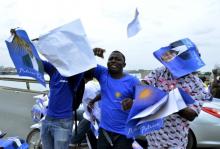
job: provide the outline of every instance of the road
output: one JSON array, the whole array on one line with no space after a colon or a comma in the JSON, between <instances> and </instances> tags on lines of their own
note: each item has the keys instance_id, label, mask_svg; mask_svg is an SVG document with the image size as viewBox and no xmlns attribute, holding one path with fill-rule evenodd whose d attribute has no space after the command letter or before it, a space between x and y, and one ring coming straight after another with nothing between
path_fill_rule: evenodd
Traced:
<instances>
[{"instance_id":1,"label":"road","mask_svg":"<svg viewBox=\"0 0 220 149\"><path fill-rule=\"evenodd\" d=\"M27 133L31 130L30 127L33 123L31 118L31 114L30 112L32 107L35 102L33 98L34 95L37 95L37 93L16 92L14 91L4 90L0 88L0 130L7 131L7 133L6 137L9 137L18 136L24 139L26 139ZM87 147L82 148L87 149ZM205 149L209 149L211 148L207 148Z\"/></svg>"},{"instance_id":2,"label":"road","mask_svg":"<svg viewBox=\"0 0 220 149\"><path fill-rule=\"evenodd\" d=\"M32 106L35 102L33 98L33 96L37 94L30 93L26 93L4 90L0 88L0 130L7 131L7 136L10 137L14 136L18 136L25 139L27 134L30 130L30 126L33 124L30 113Z\"/></svg>"}]
</instances>

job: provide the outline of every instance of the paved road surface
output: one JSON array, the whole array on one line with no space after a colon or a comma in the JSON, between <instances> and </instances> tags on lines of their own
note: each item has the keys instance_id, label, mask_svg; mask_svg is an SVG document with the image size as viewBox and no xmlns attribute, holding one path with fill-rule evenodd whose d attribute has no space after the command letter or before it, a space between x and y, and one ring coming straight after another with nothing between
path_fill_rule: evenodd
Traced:
<instances>
[{"instance_id":1,"label":"paved road surface","mask_svg":"<svg viewBox=\"0 0 220 149\"><path fill-rule=\"evenodd\" d=\"M26 138L26 136L30 130L30 125L33 124L30 113L32 106L35 102L33 98L34 94L35 96L36 94L31 93L13 92L15 91L4 90L0 88L0 129L3 130L7 131L7 136L19 136L22 138Z\"/></svg>"}]
</instances>

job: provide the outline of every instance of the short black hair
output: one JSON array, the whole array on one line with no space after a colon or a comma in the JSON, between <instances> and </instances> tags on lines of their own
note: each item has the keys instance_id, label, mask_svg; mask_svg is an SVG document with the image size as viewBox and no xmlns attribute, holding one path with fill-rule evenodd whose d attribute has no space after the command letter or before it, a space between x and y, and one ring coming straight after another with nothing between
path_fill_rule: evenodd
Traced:
<instances>
[{"instance_id":1,"label":"short black hair","mask_svg":"<svg viewBox=\"0 0 220 149\"><path fill-rule=\"evenodd\" d=\"M124 60L124 63L126 61L125 57L123 53L117 50L116 50L111 53L117 53L121 54Z\"/></svg>"}]
</instances>

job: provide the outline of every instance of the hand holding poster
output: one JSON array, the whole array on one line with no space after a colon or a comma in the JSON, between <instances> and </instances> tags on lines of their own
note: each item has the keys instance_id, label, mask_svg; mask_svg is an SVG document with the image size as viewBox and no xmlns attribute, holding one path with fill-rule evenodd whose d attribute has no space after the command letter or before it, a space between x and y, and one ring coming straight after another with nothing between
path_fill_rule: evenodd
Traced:
<instances>
[{"instance_id":1,"label":"hand holding poster","mask_svg":"<svg viewBox=\"0 0 220 149\"><path fill-rule=\"evenodd\" d=\"M154 113L159 110L159 109L167 100L167 93L152 86L144 86L138 85L140 86L136 86L135 95L135 99L132 107L129 114L127 121L126 129L127 133L127 137L134 137L138 135L145 134L151 132L151 131L160 129L163 125L163 121L161 118L146 122L139 125L138 124L138 123L141 119L142 118L146 117Z\"/></svg>"},{"instance_id":2,"label":"hand holding poster","mask_svg":"<svg viewBox=\"0 0 220 149\"><path fill-rule=\"evenodd\" d=\"M34 46L31 42L25 30L19 29L12 29L11 32L12 36L9 39L5 41L11 58L17 70L18 75L23 76L27 76L35 78L38 81L43 85L46 86L46 84L44 78L44 70L42 62Z\"/></svg>"},{"instance_id":3,"label":"hand holding poster","mask_svg":"<svg viewBox=\"0 0 220 149\"><path fill-rule=\"evenodd\" d=\"M136 89L135 99L131 110L128 117L126 129L128 138L129 137L134 137L138 135L143 135L159 129L163 126L163 118L181 110L185 108L190 104L194 103L194 100L185 92L181 89L177 88L169 92L169 94L168 94L164 92L163 91L151 86L137 86Z\"/></svg>"},{"instance_id":4,"label":"hand holding poster","mask_svg":"<svg viewBox=\"0 0 220 149\"><path fill-rule=\"evenodd\" d=\"M190 39L186 38L172 43L168 46L167 47L163 47L153 53L156 58L167 68L168 68L174 77L174 78L178 78L193 72L202 67L205 65L203 61L202 61L200 57L200 53L198 51L196 46Z\"/></svg>"},{"instance_id":5,"label":"hand holding poster","mask_svg":"<svg viewBox=\"0 0 220 149\"><path fill-rule=\"evenodd\" d=\"M175 88L175 89L170 91L167 96L168 99L166 103L162 106L161 107L157 112L151 115L147 116L139 121L138 125L146 122L147 121L151 121L157 119L166 117L181 110L185 108L189 105L194 103L194 101L190 95L189 95L181 89L179 88Z\"/></svg>"}]
</instances>

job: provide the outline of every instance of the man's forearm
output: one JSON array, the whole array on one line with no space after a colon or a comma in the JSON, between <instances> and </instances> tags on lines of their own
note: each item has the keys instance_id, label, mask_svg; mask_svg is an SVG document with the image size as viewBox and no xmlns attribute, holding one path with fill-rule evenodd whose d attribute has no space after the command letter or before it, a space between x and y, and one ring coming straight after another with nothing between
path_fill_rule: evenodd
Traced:
<instances>
[{"instance_id":1,"label":"man's forearm","mask_svg":"<svg viewBox=\"0 0 220 149\"><path fill-rule=\"evenodd\" d=\"M93 102L97 102L97 101L101 100L101 94L98 94L93 100Z\"/></svg>"},{"instance_id":2,"label":"man's forearm","mask_svg":"<svg viewBox=\"0 0 220 149\"><path fill-rule=\"evenodd\" d=\"M196 112L193 110L189 108L187 108L180 110L178 113L180 116L190 121L192 121L198 116Z\"/></svg>"}]
</instances>

